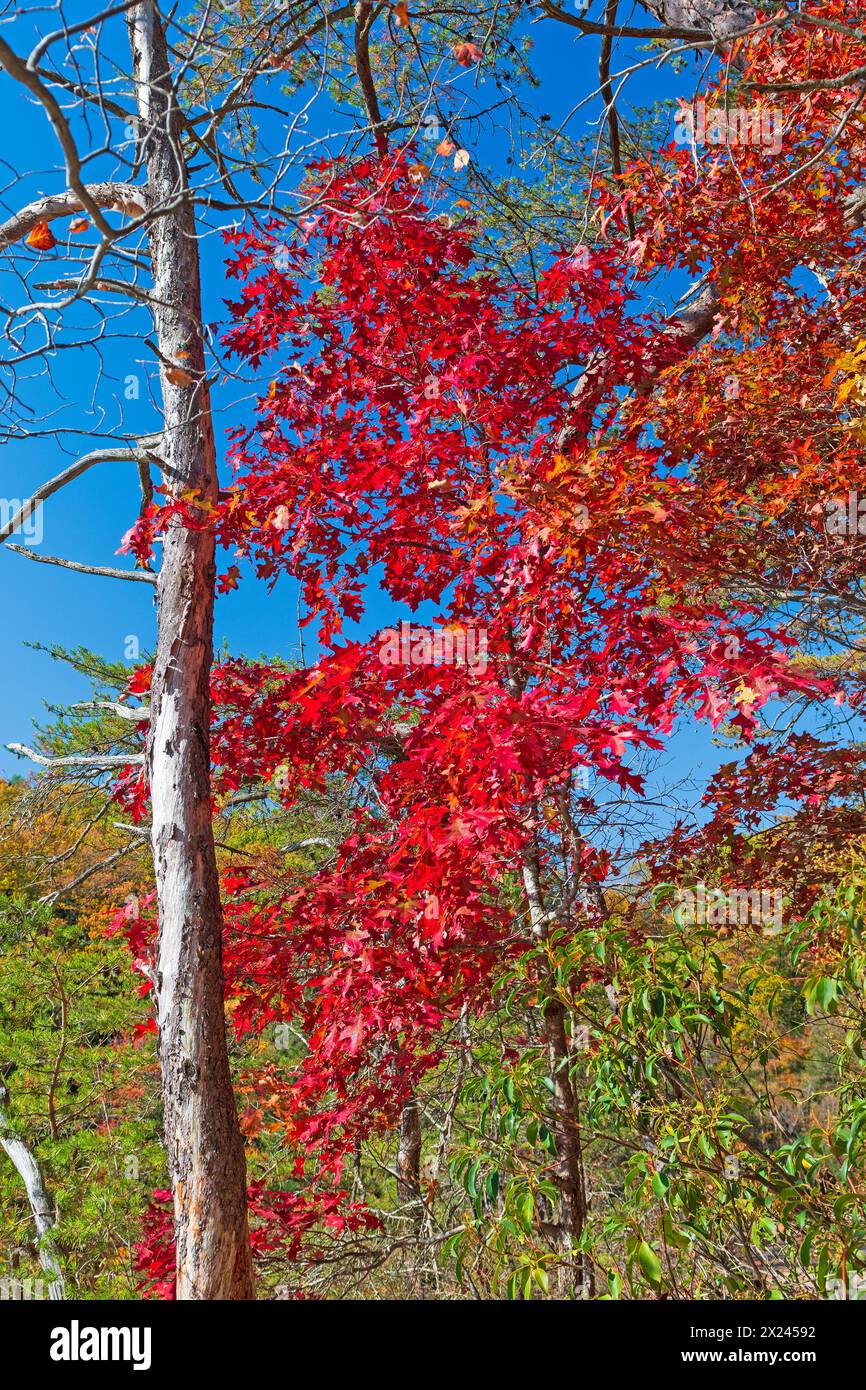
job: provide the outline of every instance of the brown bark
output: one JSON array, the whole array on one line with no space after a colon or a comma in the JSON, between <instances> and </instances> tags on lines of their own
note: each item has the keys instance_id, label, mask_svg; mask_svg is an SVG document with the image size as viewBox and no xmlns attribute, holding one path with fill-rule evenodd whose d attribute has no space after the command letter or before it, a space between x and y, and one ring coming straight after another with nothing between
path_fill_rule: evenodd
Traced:
<instances>
[{"instance_id":1,"label":"brown bark","mask_svg":"<svg viewBox=\"0 0 866 1390\"><path fill-rule=\"evenodd\" d=\"M152 844L158 896L159 930L156 989L166 1142L173 1189L178 1299L248 1299L255 1296L247 1217L246 1167L229 1066L223 998L222 915L212 826L209 733L215 566L214 539L202 510L200 530L175 519L165 534L158 586L158 638L153 675L147 760L152 804ZM214 441L205 369L196 224L178 132L178 116L163 28L152 0L144 0L130 12L129 27L145 168L148 211L168 208L148 224L165 425L163 454L173 489L201 498L205 506L216 499L217 480Z\"/></svg>"},{"instance_id":2,"label":"brown bark","mask_svg":"<svg viewBox=\"0 0 866 1390\"><path fill-rule=\"evenodd\" d=\"M743 32L756 22L756 10L749 0L641 0L642 5L664 25L709 32L717 39L723 40L731 34Z\"/></svg>"},{"instance_id":3,"label":"brown bark","mask_svg":"<svg viewBox=\"0 0 866 1390\"><path fill-rule=\"evenodd\" d=\"M552 1177L557 1189L558 1202L557 1219L552 1229L553 1241L564 1259L556 1282L560 1295L592 1296L594 1289L594 1266L589 1256L572 1248L580 1241L586 1226L588 1212L578 1103L570 1075L570 1055L567 1036L565 1006L554 997L547 997L543 1005L542 1032L547 1052L554 1089L551 1119L556 1151ZM537 856L530 846L524 853L523 878L533 936L540 944L547 938L548 925L544 907ZM554 982L547 981L551 995Z\"/></svg>"},{"instance_id":4,"label":"brown bark","mask_svg":"<svg viewBox=\"0 0 866 1390\"><path fill-rule=\"evenodd\" d=\"M397 1191L400 1202L407 1204L420 1204L421 1193L420 1180L421 1132L420 1115L417 1102L411 1098L404 1107L401 1114L399 1136L397 1163Z\"/></svg>"},{"instance_id":5,"label":"brown bark","mask_svg":"<svg viewBox=\"0 0 866 1390\"><path fill-rule=\"evenodd\" d=\"M556 1149L554 1176L559 1198L558 1224L555 1233L560 1250L565 1254L580 1240L586 1225L588 1213L578 1102L569 1072L570 1057L566 1029L564 1004L549 1000L544 1010L543 1031L554 1087L552 1122ZM570 1256L559 1284L562 1293L576 1292L580 1297L594 1294L594 1271L592 1261L580 1251Z\"/></svg>"},{"instance_id":6,"label":"brown bark","mask_svg":"<svg viewBox=\"0 0 866 1390\"><path fill-rule=\"evenodd\" d=\"M381 115L369 54L369 33L377 13L371 0L360 0L354 6L354 17L355 21L354 38L355 63L358 79L374 138L378 154L383 157L387 154L388 146L386 127Z\"/></svg>"},{"instance_id":7,"label":"brown bark","mask_svg":"<svg viewBox=\"0 0 866 1390\"><path fill-rule=\"evenodd\" d=\"M408 1274L417 1298L426 1297L426 1280L423 1265L423 1252L421 1244L424 1210L422 1198L420 1166L421 1162L422 1136L419 1106L414 1097L410 1097L402 1111L400 1119L397 1164L397 1191L400 1204L406 1207L412 1233L407 1263Z\"/></svg>"}]
</instances>

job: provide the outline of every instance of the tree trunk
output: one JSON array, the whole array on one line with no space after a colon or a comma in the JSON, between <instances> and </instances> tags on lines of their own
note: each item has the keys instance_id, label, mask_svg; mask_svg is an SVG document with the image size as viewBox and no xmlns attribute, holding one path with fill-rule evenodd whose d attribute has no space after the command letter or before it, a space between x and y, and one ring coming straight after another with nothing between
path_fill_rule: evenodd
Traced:
<instances>
[{"instance_id":1,"label":"tree trunk","mask_svg":"<svg viewBox=\"0 0 866 1390\"><path fill-rule=\"evenodd\" d=\"M543 1007L542 1032L547 1051L553 1085L552 1124L556 1153L552 1177L557 1189L558 1201L557 1220L552 1232L554 1243L564 1259L556 1283L562 1297L575 1292L581 1297L594 1294L594 1268L591 1259L581 1252L570 1253L579 1241L585 1228L588 1214L578 1103L569 1072L570 1058L566 1028L566 1011L564 1005L554 998L546 998ZM545 940L548 930L537 859L531 846L524 854L523 879L533 935L540 944Z\"/></svg>"},{"instance_id":2,"label":"tree trunk","mask_svg":"<svg viewBox=\"0 0 866 1390\"><path fill-rule=\"evenodd\" d=\"M417 1298L426 1297L426 1282L423 1264L423 1251L421 1242L424 1214L421 1191L420 1163L421 1159L422 1137L419 1107L414 1097L410 1097L401 1113L397 1160L397 1191L399 1203L407 1208L407 1216L411 1225L413 1248L407 1259L408 1273Z\"/></svg>"},{"instance_id":3,"label":"tree trunk","mask_svg":"<svg viewBox=\"0 0 866 1390\"><path fill-rule=\"evenodd\" d=\"M229 1066L223 998L222 917L212 825L209 733L215 567L215 547L206 509L217 495L216 461L203 345L198 246L164 32L152 0L143 0L130 13L129 26L146 184L147 211L170 206L149 225L149 246L153 267L154 316L161 368L164 419L163 460L172 491L202 498L201 530L173 519L165 535L158 587L158 629L147 758L152 808L152 841L159 915L156 997L167 1150L173 1187L179 1299L251 1299L254 1289L247 1217L246 1167Z\"/></svg>"},{"instance_id":4,"label":"tree trunk","mask_svg":"<svg viewBox=\"0 0 866 1390\"><path fill-rule=\"evenodd\" d=\"M400 1202L405 1204L420 1203L421 1192L420 1183L421 1128L419 1111L416 1099L411 1098L401 1111L397 1164L397 1191Z\"/></svg>"},{"instance_id":5,"label":"tree trunk","mask_svg":"<svg viewBox=\"0 0 866 1390\"><path fill-rule=\"evenodd\" d=\"M0 1146L6 1153L22 1180L31 1210L37 1234L39 1259L42 1266L51 1277L48 1299L57 1301L65 1299L65 1284L52 1234L57 1222L55 1208L45 1188L40 1168L32 1152L15 1132L7 1115L8 1091L0 1082Z\"/></svg>"},{"instance_id":6,"label":"tree trunk","mask_svg":"<svg viewBox=\"0 0 866 1390\"><path fill-rule=\"evenodd\" d=\"M565 1007L559 1001L548 1001L544 1009L543 1030L554 1088L553 1109L553 1131L556 1148L554 1176L559 1198L559 1209L556 1236L560 1251L566 1256L584 1232L588 1215L578 1103L569 1072L569 1053L565 1023ZM591 1260L581 1252L569 1256L564 1278L559 1281L562 1293L577 1292L580 1297L590 1297L594 1292L594 1270Z\"/></svg>"},{"instance_id":7,"label":"tree trunk","mask_svg":"<svg viewBox=\"0 0 866 1390\"><path fill-rule=\"evenodd\" d=\"M750 0L641 0L642 4L663 24L678 27L684 27L711 33L717 39L723 40L730 34L745 31L757 21L755 9Z\"/></svg>"}]
</instances>

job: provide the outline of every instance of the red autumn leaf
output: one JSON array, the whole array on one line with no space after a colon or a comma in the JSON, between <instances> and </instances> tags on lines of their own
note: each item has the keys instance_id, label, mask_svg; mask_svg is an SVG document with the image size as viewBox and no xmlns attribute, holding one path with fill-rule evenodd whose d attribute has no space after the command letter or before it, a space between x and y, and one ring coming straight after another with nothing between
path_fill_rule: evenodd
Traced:
<instances>
[{"instance_id":1,"label":"red autumn leaf","mask_svg":"<svg viewBox=\"0 0 866 1390\"><path fill-rule=\"evenodd\" d=\"M475 43L469 42L462 42L454 46L453 55L456 61L461 65L466 67L470 67L481 61L483 55L481 50Z\"/></svg>"}]
</instances>

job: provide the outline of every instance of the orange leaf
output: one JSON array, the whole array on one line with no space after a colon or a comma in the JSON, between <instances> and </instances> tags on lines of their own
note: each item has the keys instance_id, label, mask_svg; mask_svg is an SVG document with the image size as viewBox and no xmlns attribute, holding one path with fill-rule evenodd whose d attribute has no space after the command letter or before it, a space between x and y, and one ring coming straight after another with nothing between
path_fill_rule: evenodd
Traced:
<instances>
[{"instance_id":1,"label":"orange leaf","mask_svg":"<svg viewBox=\"0 0 866 1390\"><path fill-rule=\"evenodd\" d=\"M26 244L40 251L46 251L52 249L57 243L48 223L43 221L36 224L26 238Z\"/></svg>"},{"instance_id":2,"label":"orange leaf","mask_svg":"<svg viewBox=\"0 0 866 1390\"><path fill-rule=\"evenodd\" d=\"M194 379L192 375L183 368L169 364L166 366L165 373L166 379L173 384L180 386L188 386L192 384Z\"/></svg>"},{"instance_id":3,"label":"orange leaf","mask_svg":"<svg viewBox=\"0 0 866 1390\"><path fill-rule=\"evenodd\" d=\"M242 1132L247 1138L254 1138L261 1132L263 1125L263 1114L261 1110L249 1105L239 1118L239 1125Z\"/></svg>"},{"instance_id":4,"label":"orange leaf","mask_svg":"<svg viewBox=\"0 0 866 1390\"><path fill-rule=\"evenodd\" d=\"M71 234L78 234L87 230L90 224L88 218L78 218L70 224L69 230Z\"/></svg>"}]
</instances>

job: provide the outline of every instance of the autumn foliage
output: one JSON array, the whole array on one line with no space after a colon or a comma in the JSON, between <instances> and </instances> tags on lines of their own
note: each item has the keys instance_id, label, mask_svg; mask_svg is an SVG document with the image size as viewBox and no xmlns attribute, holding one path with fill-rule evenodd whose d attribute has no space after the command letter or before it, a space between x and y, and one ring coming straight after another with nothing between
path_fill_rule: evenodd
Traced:
<instances>
[{"instance_id":1,"label":"autumn foliage","mask_svg":"<svg viewBox=\"0 0 866 1390\"><path fill-rule=\"evenodd\" d=\"M776 110L785 136L772 162L761 145L716 149L670 142L592 186L592 233L580 244L553 245L534 275L508 275L491 264L471 208L459 208L417 146L311 166L304 191L314 211L296 223L257 220L225 230L228 306L223 348L260 386L254 418L230 429L231 481L204 523L192 497L146 510L125 543L142 560L172 515L213 527L227 558L218 585L294 583L316 661L299 665L225 657L213 671L214 815L253 787L288 821L338 796L341 817L323 851L304 843L282 856L243 847L223 864L225 989L242 1128L249 1144L272 1142L291 1155L291 1186L278 1192L256 1182L249 1193L256 1257L317 1261L319 1232L375 1234L382 1224L350 1177L360 1147L394 1136L415 1096L468 1063L471 1021L485 1040L489 1107L501 1073L502 1111L534 1116L535 1212L564 1202L555 1125L564 1123L552 1061L551 1102L527 1099L548 1057L544 1020L563 1009L564 1069L577 1076L576 1033L587 1009L599 1070L585 1085L594 1118L625 1104L628 1046L655 1048L661 1020L691 1008L711 957L740 980L718 1006L720 1049L790 981L776 960L772 986L745 982L761 942L726 931L677 955L657 916L670 885L700 881L779 888L805 974L843 949L836 926L824 937L829 901L863 852L863 753L811 726L767 733L779 708L863 710L863 663L834 663L804 641L803 613L830 594L843 606L862 572L862 549L827 534L826 502L855 490L862 476L866 294L855 195L866 179L862 116L839 131L850 88L825 82L866 62L863 38L841 23L850 7L836 0L806 8L837 27L773 29L737 44L704 97L711 113L736 99ZM642 814L656 795L651 761L689 721L728 741L737 754L708 780L698 814L615 842L605 823L624 804ZM155 1193L136 1267L158 1295L172 1296L171 1224L164 1192ZM673 1115L700 1104L692 1053L667 1037L652 1056ZM153 943L152 905L145 896L113 923L128 936L146 990ZM659 305L658 285L712 289L705 326ZM500 1199L482 1158L463 1170L478 1219ZM664 1275L642 1235L628 1257L656 1291ZM639 1123L653 1131L652 1071L643 1073ZM147 790L135 773L117 793L140 814ZM483 51L467 39L452 50L458 67L481 63ZM670 1180L661 1162L643 1173L660 1203ZM280 1027L293 1039L286 1057L265 1047ZM143 696L148 675L139 671L126 696ZM717 1137L701 1161L723 1164Z\"/></svg>"}]
</instances>

